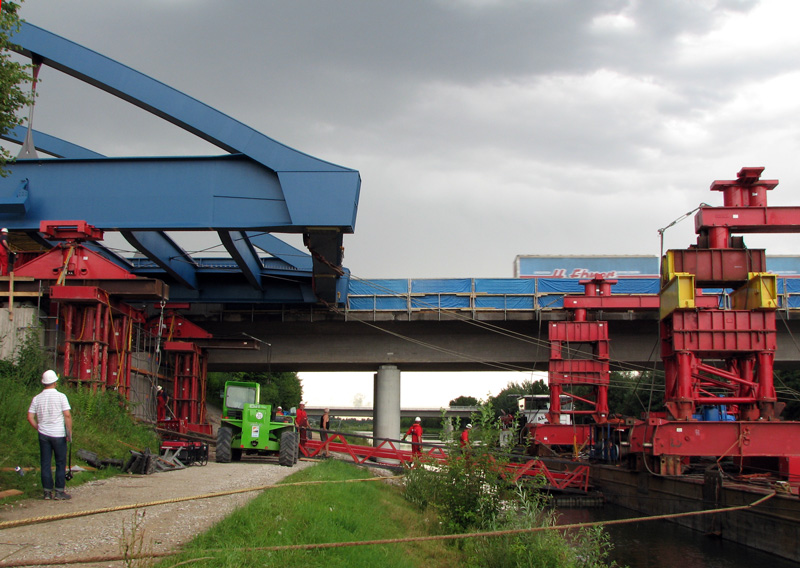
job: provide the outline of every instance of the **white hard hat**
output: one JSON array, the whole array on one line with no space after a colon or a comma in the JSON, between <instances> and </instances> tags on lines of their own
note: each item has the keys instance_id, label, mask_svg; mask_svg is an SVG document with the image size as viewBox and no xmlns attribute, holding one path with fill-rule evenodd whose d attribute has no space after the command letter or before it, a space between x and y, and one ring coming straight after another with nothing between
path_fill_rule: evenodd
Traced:
<instances>
[{"instance_id":1,"label":"white hard hat","mask_svg":"<svg viewBox=\"0 0 800 568\"><path fill-rule=\"evenodd\" d=\"M1 230L0 228L0 232L4 233L8 233L8 229L6 228L2 228Z\"/></svg>"},{"instance_id":2,"label":"white hard hat","mask_svg":"<svg viewBox=\"0 0 800 568\"><path fill-rule=\"evenodd\" d=\"M162 390L162 386L160 385L157 386L157 391L161 391Z\"/></svg>"},{"instance_id":3,"label":"white hard hat","mask_svg":"<svg viewBox=\"0 0 800 568\"><path fill-rule=\"evenodd\" d=\"M415 420L415 422L421 422L421 418L420 417L416 417Z\"/></svg>"},{"instance_id":4,"label":"white hard hat","mask_svg":"<svg viewBox=\"0 0 800 568\"><path fill-rule=\"evenodd\" d=\"M470 429L472 428L472 424L470 423L469 422L466 426L466 429Z\"/></svg>"},{"instance_id":5,"label":"white hard hat","mask_svg":"<svg viewBox=\"0 0 800 568\"><path fill-rule=\"evenodd\" d=\"M54 383L58 381L58 377L56 373L52 370L46 370L42 375L41 382L45 385L49 385Z\"/></svg>"}]
</instances>

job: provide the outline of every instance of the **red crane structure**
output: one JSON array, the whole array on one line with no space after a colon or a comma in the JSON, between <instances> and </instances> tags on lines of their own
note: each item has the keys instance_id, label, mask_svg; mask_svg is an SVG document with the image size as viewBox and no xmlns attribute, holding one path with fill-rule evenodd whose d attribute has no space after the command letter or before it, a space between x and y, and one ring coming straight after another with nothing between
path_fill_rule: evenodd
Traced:
<instances>
[{"instance_id":1,"label":"red crane structure","mask_svg":"<svg viewBox=\"0 0 800 568\"><path fill-rule=\"evenodd\" d=\"M41 223L40 232L46 239L61 242L49 251L31 258L15 269L15 277L37 279L47 284L46 291L50 298L51 316L56 317L64 337L56 339L62 375L96 390L114 389L127 398L131 389L132 355L132 340L135 325L145 323L145 313L125 303L120 295L110 291L103 283L116 283L112 289L119 289L119 284L136 279L134 275L89 248L83 243L101 241L104 233L83 221L46 221Z\"/></svg>"},{"instance_id":2,"label":"red crane structure","mask_svg":"<svg viewBox=\"0 0 800 568\"><path fill-rule=\"evenodd\" d=\"M57 369L67 380L84 384L94 390L115 390L130 401L135 397L131 387L132 375L139 375L147 383L146 394L138 393L139 401L152 408L142 418L154 418L156 384L161 382L170 394L170 419L165 427L173 431L210 434L211 430L205 416L206 353L196 341L212 339L212 335L178 314L177 310L188 305L167 304L168 288L160 281L137 277L122 266L91 250L86 244L103 240L103 232L84 221L43 221L39 231L44 238L59 243L43 254L27 253L15 270L15 278L42 281L43 294L49 297L51 316L57 318L59 334L55 341L57 352ZM159 299L162 303L162 317L146 322L146 312L124 302L127 297ZM136 335L147 336L146 348L136 347ZM140 364L142 360L159 361L157 366ZM160 350L166 354L162 373Z\"/></svg>"},{"instance_id":3,"label":"red crane structure","mask_svg":"<svg viewBox=\"0 0 800 568\"><path fill-rule=\"evenodd\" d=\"M764 167L741 168L735 180L713 181L710 190L723 192L723 207L701 206L695 218L697 243L685 250L670 250L663 256L660 299L661 354L665 377L665 404L671 419L651 417L630 429L630 450L650 457L650 467L663 474L680 474L688 459L695 456L731 457L743 466L755 465L766 470L779 471L796 490L800 480L800 423L779 421L783 405L778 403L773 380L773 367L776 344L777 283L775 275L766 272L766 258L764 249L747 249L739 233L777 233L800 232L800 207L768 207L767 192L778 186L778 180L760 180ZM696 421L699 407L723 407L732 410L736 420ZM709 307L702 303L704 289L721 289L721 301Z\"/></svg>"},{"instance_id":4,"label":"red crane structure","mask_svg":"<svg viewBox=\"0 0 800 568\"><path fill-rule=\"evenodd\" d=\"M564 296L564 308L572 312L571 320L550 323L550 407L546 424L529 425L528 432L534 454L544 446L594 445L605 440L618 444L617 454L629 455L638 466L662 475L680 475L692 457L732 457L738 464L776 472L787 479L796 493L800 484L800 423L779 420L784 403L778 403L773 380L773 364L776 347L777 277L767 272L765 250L746 248L740 233L779 233L800 232L800 207L768 207L767 195L779 182L759 179L764 168L742 168L735 180L713 182L710 190L724 193L723 207L701 206L695 218L697 243L684 250L668 250L662 259L660 295L611 295L612 280L583 280L584 294ZM643 419L609 420L608 398L609 374L609 341L607 321L589 321L588 311L605 312L619 310L658 311L665 384L665 412L651 413ZM562 414L591 416L591 423L580 425L560 424ZM587 410L563 410L561 403L563 395L581 403ZM591 386L591 395L577 396L573 388ZM618 430L614 440L608 434L610 426Z\"/></svg>"},{"instance_id":5,"label":"red crane structure","mask_svg":"<svg viewBox=\"0 0 800 568\"><path fill-rule=\"evenodd\" d=\"M189 304L177 303L166 303L163 317L150 319L146 327L153 336L160 336L163 341L162 347L169 360L167 365L172 371L172 375L168 380L172 383L169 414L167 420L158 422L161 428L180 433L192 432L211 435L212 429L206 418L206 403L207 353L196 341L212 339L212 335L179 314L177 310L189 308Z\"/></svg>"}]
</instances>

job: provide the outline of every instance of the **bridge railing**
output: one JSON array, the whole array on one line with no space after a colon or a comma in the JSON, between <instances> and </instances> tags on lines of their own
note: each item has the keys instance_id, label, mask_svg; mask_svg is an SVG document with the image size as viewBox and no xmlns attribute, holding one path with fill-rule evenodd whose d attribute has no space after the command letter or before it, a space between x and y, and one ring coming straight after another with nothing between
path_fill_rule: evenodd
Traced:
<instances>
[{"instance_id":1,"label":"bridge railing","mask_svg":"<svg viewBox=\"0 0 800 568\"><path fill-rule=\"evenodd\" d=\"M445 279L407 279L351 280L347 300L347 312L404 312L411 313L428 311L515 312L533 312L563 309L564 297L568 295L583 294L584 290L578 279L568 278L536 278L479 279L475 278ZM620 278L612 288L612 295L658 295L661 281L657 277L637 278ZM779 310L800 310L800 276L782 276L777 278ZM724 296L729 290L704 290L708 294L717 294Z\"/></svg>"},{"instance_id":2,"label":"bridge railing","mask_svg":"<svg viewBox=\"0 0 800 568\"><path fill-rule=\"evenodd\" d=\"M412 467L415 461L434 464L453 459L464 459L462 453L452 457L442 444L421 443L419 455L403 448L410 445L399 440L385 439L375 439L368 436L346 434L372 444L366 445L350 443L342 432L329 432L327 441L308 439L300 447L300 453L307 458L320 458L326 450L336 453L340 458L346 455L357 464L378 460L393 460L398 467ZM541 458L532 458L522 462L510 462L503 465L502 476L515 482L521 478L542 476L548 488L563 491L580 491L586 493L589 489L589 465L574 463L564 464L558 469L550 469Z\"/></svg>"}]
</instances>

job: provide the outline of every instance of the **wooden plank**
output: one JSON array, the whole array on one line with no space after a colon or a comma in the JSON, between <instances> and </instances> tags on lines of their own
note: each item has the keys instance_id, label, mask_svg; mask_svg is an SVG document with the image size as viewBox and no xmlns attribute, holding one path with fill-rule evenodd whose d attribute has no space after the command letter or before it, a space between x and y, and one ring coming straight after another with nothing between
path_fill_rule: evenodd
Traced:
<instances>
[{"instance_id":1,"label":"wooden plank","mask_svg":"<svg viewBox=\"0 0 800 568\"><path fill-rule=\"evenodd\" d=\"M13 298L24 297L39 297L43 295L42 293L38 292L27 292L13 291L12 296ZM9 295L8 291L0 291L0 296L7 296Z\"/></svg>"},{"instance_id":2,"label":"wooden plank","mask_svg":"<svg viewBox=\"0 0 800 568\"><path fill-rule=\"evenodd\" d=\"M14 489L12 489L8 490L0 491L0 499L13 496L22 495L23 493L22 491Z\"/></svg>"}]
</instances>

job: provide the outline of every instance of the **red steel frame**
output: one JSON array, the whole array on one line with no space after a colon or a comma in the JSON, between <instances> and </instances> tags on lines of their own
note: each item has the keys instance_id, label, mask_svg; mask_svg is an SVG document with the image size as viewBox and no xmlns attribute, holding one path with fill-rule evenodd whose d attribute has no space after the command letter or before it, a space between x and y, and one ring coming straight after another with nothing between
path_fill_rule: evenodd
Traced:
<instances>
[{"instance_id":1,"label":"red steel frame","mask_svg":"<svg viewBox=\"0 0 800 568\"><path fill-rule=\"evenodd\" d=\"M778 185L776 180L759 180L763 168L743 168L734 181L715 181L710 188L724 193L724 207L702 206L696 217L697 245L684 251L671 251L665 256L662 295L675 274L690 275L695 288L690 306L680 301L661 313L661 352L665 373L665 405L673 417L673 421L651 415L645 422L633 421L629 431L630 452L649 457L658 474L679 475L690 457L704 456L733 457L740 464L766 458L796 489L800 483L800 423L777 421L782 405L778 403L773 381L773 364L777 344L775 304L755 303L756 308L734 304L734 309L721 309L718 295L703 296L702 288L740 289L754 277L766 271L766 255L762 249L747 250L732 232L755 233L800 232L800 207L769 208L765 193ZM568 385L590 385L596 387L594 400L578 399L589 404L596 425L607 420L608 354L607 322L586 322L587 309L665 310L662 298L639 296L610 296L610 287L615 281L580 281L586 287L584 296L565 296L564 308L573 310L573 320L550 324L551 356L550 367L551 407L547 424L530 427L533 444L570 444L572 426L558 424L561 415L560 398ZM739 418L736 422L695 421L695 414L701 405L726 406ZM564 358L571 343L589 344L592 359Z\"/></svg>"},{"instance_id":2,"label":"red steel frame","mask_svg":"<svg viewBox=\"0 0 800 568\"><path fill-rule=\"evenodd\" d=\"M132 357L130 347L134 323L144 323L144 313L123 303L112 301L107 292L100 288L88 286L53 286L50 290L50 297L64 330L63 363L63 376L91 385L92 389L113 389L127 397L130 389Z\"/></svg>"},{"instance_id":3,"label":"red steel frame","mask_svg":"<svg viewBox=\"0 0 800 568\"><path fill-rule=\"evenodd\" d=\"M102 287L73 285L71 281L136 279L134 275L82 245L81 242L102 240L103 232L83 221L42 221L39 231L48 239L65 241L44 254L38 255L15 269L16 275L44 280L55 281L49 290L52 311L64 333L64 345L60 349L63 362L63 375L69 379L88 384L94 389L113 389L128 397L131 384L131 343L134 323L144 323L144 312L112 298Z\"/></svg>"},{"instance_id":4,"label":"red steel frame","mask_svg":"<svg viewBox=\"0 0 800 568\"><path fill-rule=\"evenodd\" d=\"M565 297L565 306L573 308L573 321L552 322L549 324L550 358L549 368L550 408L548 414L548 424L558 425L562 414L573 415L588 414L596 423L603 424L608 418L609 350L608 324L604 321L586 321L586 308L575 296ZM610 287L618 281L614 280L593 279L579 281L585 288L584 297L596 299L610 297ZM562 410L561 403L561 395L566 395L575 400L579 400L589 405L590 410ZM593 400L578 396L569 389L575 386L593 386Z\"/></svg>"},{"instance_id":5,"label":"red steel frame","mask_svg":"<svg viewBox=\"0 0 800 568\"><path fill-rule=\"evenodd\" d=\"M663 318L661 324L661 354L665 364L666 406L676 420L691 420L699 405L733 405L741 420L776 420L776 394L773 382L773 364L776 345L775 310L725 310L717 308L691 309L680 308ZM710 190L723 192L724 207L702 206L695 219L695 226L698 237L697 245L685 251L670 251L674 272L694 274L696 287L737 288L747 281L751 274L766 271L764 250L736 247L732 233L800 232L800 207L771 208L767 206L767 191L776 188L778 181L759 179L764 168L742 168L734 180L713 182ZM723 360L723 366L705 364L703 359ZM664 283L672 275L666 274L661 276Z\"/></svg>"},{"instance_id":6,"label":"red steel frame","mask_svg":"<svg viewBox=\"0 0 800 568\"><path fill-rule=\"evenodd\" d=\"M674 420L652 417L631 427L630 435L631 452L648 455L658 474L680 475L687 458L701 456L732 457L741 465L756 460L772 460L770 466L786 477L795 492L800 484L800 423L778 421L780 410L773 381L773 366L776 347L776 316L774 307L763 302L755 309L721 309L717 306L696 305L690 309L679 304L668 314L661 313L661 351L665 373L665 404ZM678 273L692 275L699 299L702 287L736 289L746 285L752 276L767 271L764 250L747 250L731 233L767 233L800 232L800 207L767 207L767 192L777 186L777 180L759 180L764 168L742 168L734 181L714 181L710 190L724 192L724 207L702 206L695 219L697 245L685 251L670 251L664 261L663 287ZM738 421L695 421L693 416L700 405L729 405ZM723 361L715 366L706 360Z\"/></svg>"},{"instance_id":7,"label":"red steel frame","mask_svg":"<svg viewBox=\"0 0 800 568\"><path fill-rule=\"evenodd\" d=\"M411 451L399 449L400 440L381 440L377 446L365 446L349 443L341 433L329 432L328 441L324 443L319 440L310 439L299 448L303 455L310 458L319 457L326 444L329 451L349 455L356 464L376 459L395 460L404 467L412 466L415 460L431 463L440 463L454 458L463 460L463 457L449 455L442 446L422 444L423 452L421 456L415 456ZM515 482L524 477L543 476L549 488L559 490L579 490L587 493L589 489L589 469L588 465L568 464L565 470L555 470L548 468L544 462L538 459L531 459L524 463L506 463L503 474L505 478Z\"/></svg>"},{"instance_id":8,"label":"red steel frame","mask_svg":"<svg viewBox=\"0 0 800 568\"><path fill-rule=\"evenodd\" d=\"M170 398L171 410L175 418L159 423L162 428L180 433L196 432L211 435L212 429L206 418L207 353L192 340L213 338L213 336L175 311L189 305L172 303L165 306L167 308L160 332L164 340L163 349L170 357L170 365L173 369L172 394ZM154 335L159 333L159 319L151 319L146 328Z\"/></svg>"}]
</instances>

